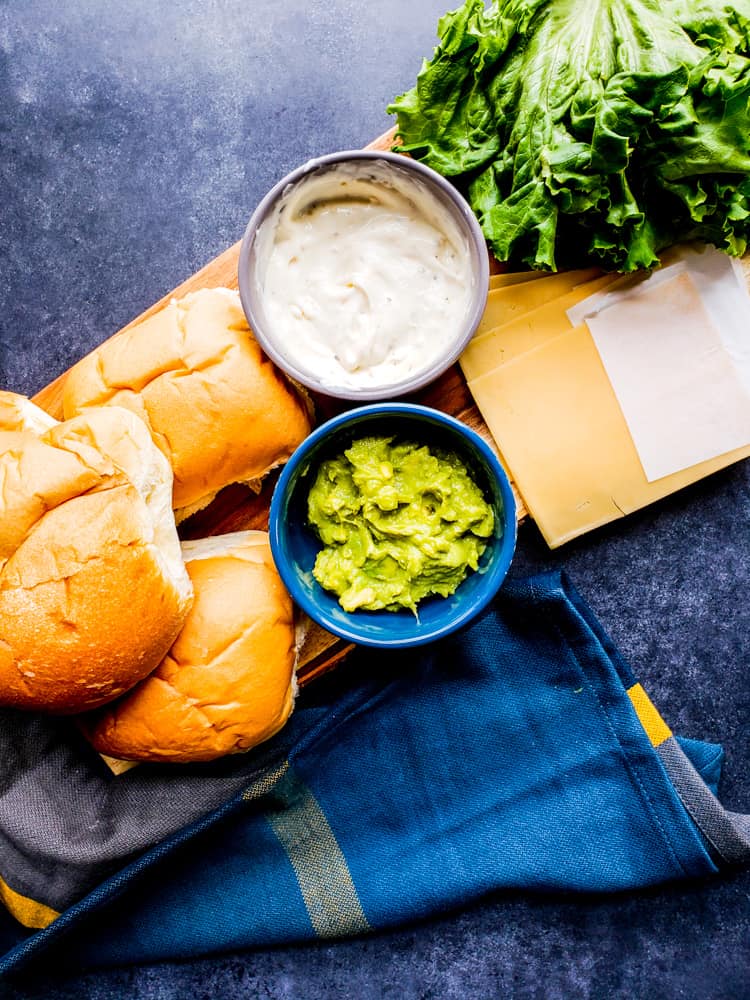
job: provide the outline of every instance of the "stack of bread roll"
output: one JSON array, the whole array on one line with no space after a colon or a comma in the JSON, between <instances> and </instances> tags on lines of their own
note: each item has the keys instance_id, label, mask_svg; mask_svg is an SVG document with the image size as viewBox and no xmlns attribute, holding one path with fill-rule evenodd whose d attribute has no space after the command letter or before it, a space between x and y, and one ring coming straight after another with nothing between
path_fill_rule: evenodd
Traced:
<instances>
[{"instance_id":1,"label":"stack of bread roll","mask_svg":"<svg viewBox=\"0 0 750 1000\"><path fill-rule=\"evenodd\" d=\"M296 646L292 604L274 567L266 533L251 530L180 544L176 524L204 506L224 487L236 482L257 486L270 469L286 461L310 430L309 403L264 356L249 330L236 291L213 289L193 293L103 345L71 370L64 386L64 421L58 422L21 395L0 392L0 705L79 716L82 729L99 752L126 760L201 761L248 749L281 729L294 706Z\"/></svg>"}]
</instances>

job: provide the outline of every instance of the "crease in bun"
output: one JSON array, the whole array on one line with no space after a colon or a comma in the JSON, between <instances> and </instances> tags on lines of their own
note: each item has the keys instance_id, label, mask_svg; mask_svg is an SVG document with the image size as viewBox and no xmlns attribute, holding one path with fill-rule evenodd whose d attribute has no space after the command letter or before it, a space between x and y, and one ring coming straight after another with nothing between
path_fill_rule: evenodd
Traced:
<instances>
[{"instance_id":1,"label":"crease in bun","mask_svg":"<svg viewBox=\"0 0 750 1000\"><path fill-rule=\"evenodd\" d=\"M219 491L234 482L256 486L270 470L286 461L311 429L310 403L262 352L247 323L237 292L224 287L197 291L171 302L161 311L111 339L72 368L65 381L63 403L66 418L93 406L115 404L128 408L145 422L159 448L169 459L174 475L172 503L178 523L209 504Z\"/></svg>"},{"instance_id":2,"label":"crease in bun","mask_svg":"<svg viewBox=\"0 0 750 1000\"><path fill-rule=\"evenodd\" d=\"M154 672L119 700L79 720L85 734L99 753L121 760L185 762L205 761L244 751L270 738L283 727L293 708L297 690L295 671L297 651L292 602L273 563L266 532L244 531L182 543L183 556L194 587L195 600L181 633Z\"/></svg>"},{"instance_id":3,"label":"crease in bun","mask_svg":"<svg viewBox=\"0 0 750 1000\"><path fill-rule=\"evenodd\" d=\"M13 431L26 430L39 435L44 433L58 422L45 411L39 407L26 397L10 391L0 390L0 430Z\"/></svg>"},{"instance_id":4,"label":"crease in bun","mask_svg":"<svg viewBox=\"0 0 750 1000\"><path fill-rule=\"evenodd\" d=\"M95 410L37 433L28 429L0 431L0 704L65 714L93 708L124 693L156 666L180 629L192 601L192 586L183 564L170 503L171 469L140 420L124 408L113 407Z\"/></svg>"},{"instance_id":5,"label":"crease in bun","mask_svg":"<svg viewBox=\"0 0 750 1000\"><path fill-rule=\"evenodd\" d=\"M120 407L101 407L57 425L49 436L62 443L69 451L87 454L91 448L108 456L117 468L124 473L140 495L148 513L152 537L154 558L162 564L166 576L176 581L191 599L192 593L186 574L172 509L172 474L170 465L161 451L155 447L147 429L128 411ZM144 523L144 534L149 530Z\"/></svg>"}]
</instances>

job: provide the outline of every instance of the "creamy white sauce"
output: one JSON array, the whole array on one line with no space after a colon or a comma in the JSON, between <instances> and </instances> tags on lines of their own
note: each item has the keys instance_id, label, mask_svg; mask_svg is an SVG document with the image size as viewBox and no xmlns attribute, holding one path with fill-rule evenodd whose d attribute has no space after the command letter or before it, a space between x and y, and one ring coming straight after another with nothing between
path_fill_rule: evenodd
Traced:
<instances>
[{"instance_id":1,"label":"creamy white sauce","mask_svg":"<svg viewBox=\"0 0 750 1000\"><path fill-rule=\"evenodd\" d=\"M368 388L395 385L420 372L445 355L462 326L471 303L475 284L468 241L451 214L426 185L381 161L339 164L308 176L285 193L271 216L260 227L257 238L258 282L269 331L281 354L325 387Z\"/></svg>"}]
</instances>

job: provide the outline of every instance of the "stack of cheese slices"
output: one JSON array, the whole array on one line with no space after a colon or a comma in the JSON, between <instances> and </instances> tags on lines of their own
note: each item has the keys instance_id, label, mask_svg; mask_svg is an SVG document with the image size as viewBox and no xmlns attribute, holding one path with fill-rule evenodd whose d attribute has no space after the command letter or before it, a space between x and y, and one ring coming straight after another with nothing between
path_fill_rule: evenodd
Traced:
<instances>
[{"instance_id":1,"label":"stack of cheese slices","mask_svg":"<svg viewBox=\"0 0 750 1000\"><path fill-rule=\"evenodd\" d=\"M741 267L724 253L697 245L685 245L665 252L661 269L629 275L606 274L593 268L554 273L528 272L492 276L484 317L459 362L468 387L526 507L549 546L554 547L641 508L750 454L750 365L745 326L750 300ZM616 356L602 352L606 342L616 346ZM658 469L648 456L657 451Z\"/></svg>"}]
</instances>

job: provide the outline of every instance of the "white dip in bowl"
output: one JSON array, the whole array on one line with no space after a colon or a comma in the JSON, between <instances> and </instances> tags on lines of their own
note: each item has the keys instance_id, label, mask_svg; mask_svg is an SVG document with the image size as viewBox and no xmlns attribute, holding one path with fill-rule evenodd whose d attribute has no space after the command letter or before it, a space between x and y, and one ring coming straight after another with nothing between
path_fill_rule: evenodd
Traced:
<instances>
[{"instance_id":1,"label":"white dip in bowl","mask_svg":"<svg viewBox=\"0 0 750 1000\"><path fill-rule=\"evenodd\" d=\"M248 319L262 346L277 363L302 384L329 395L371 399L407 393L436 377L456 359L477 326L487 296L487 254L475 219L459 194L432 170L395 153L335 154L301 168L271 191L254 215L243 242L240 266L240 289Z\"/></svg>"}]
</instances>

